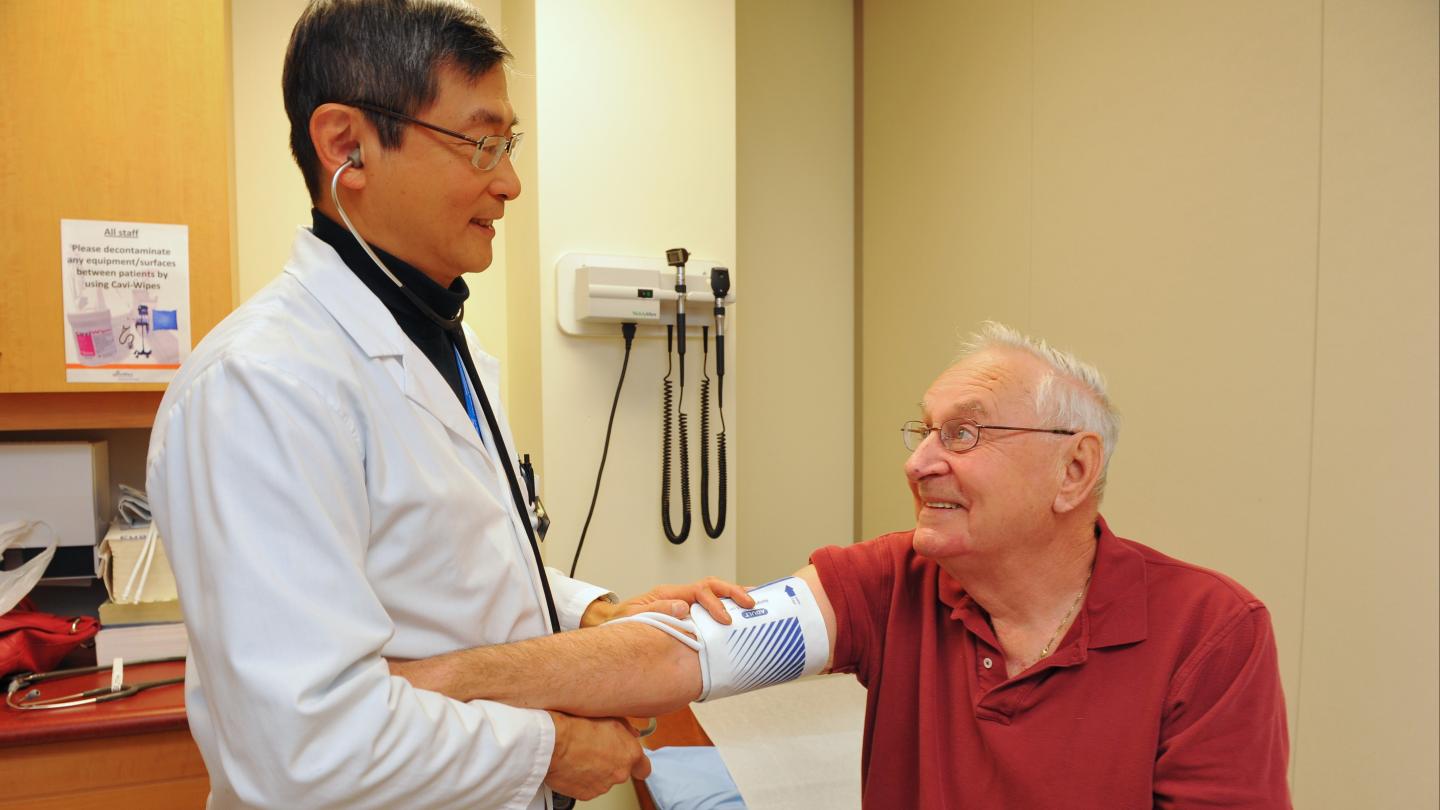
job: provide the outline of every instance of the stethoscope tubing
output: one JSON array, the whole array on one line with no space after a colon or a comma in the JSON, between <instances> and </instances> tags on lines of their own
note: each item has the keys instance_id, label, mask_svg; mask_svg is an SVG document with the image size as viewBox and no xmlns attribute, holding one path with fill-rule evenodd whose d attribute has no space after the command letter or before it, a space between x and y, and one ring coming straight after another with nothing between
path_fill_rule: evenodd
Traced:
<instances>
[{"instance_id":1,"label":"stethoscope tubing","mask_svg":"<svg viewBox=\"0 0 1440 810\"><path fill-rule=\"evenodd\" d=\"M506 474L511 492L521 523L529 541L545 603L548 621L552 633L561 633L561 626L539 546L517 475L500 431L498 423L467 347L462 354L461 370L478 399L498 455ZM338 180L345 170L361 166L358 149L335 171L330 183L331 196L343 223L365 252L389 279L394 282L405 296L434 322L453 334L461 334L463 309L453 318L445 318L426 305L385 265L355 229L341 203L338 192ZM471 415L479 431L478 419Z\"/></svg>"},{"instance_id":2,"label":"stethoscope tubing","mask_svg":"<svg viewBox=\"0 0 1440 810\"><path fill-rule=\"evenodd\" d=\"M32 688L37 684L69 677L102 672L112 669L113 664L58 670L46 673L33 673L21 675L12 678L6 692L6 704L11 708L24 711L68 708L117 700L156 687L184 683L183 677L156 680L132 684L122 684L117 687L100 687L45 699L37 699L40 691ZM128 662L130 667L161 663L184 662L184 655ZM17 701L14 695L26 690Z\"/></svg>"}]
</instances>

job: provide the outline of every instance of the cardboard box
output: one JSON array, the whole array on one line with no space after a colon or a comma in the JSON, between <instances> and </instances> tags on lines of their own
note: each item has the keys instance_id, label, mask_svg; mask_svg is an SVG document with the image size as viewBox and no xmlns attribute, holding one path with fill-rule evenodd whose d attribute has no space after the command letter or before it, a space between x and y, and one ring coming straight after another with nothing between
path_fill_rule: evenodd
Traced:
<instances>
[{"instance_id":1,"label":"cardboard box","mask_svg":"<svg viewBox=\"0 0 1440 810\"><path fill-rule=\"evenodd\" d=\"M109 523L109 491L108 444L104 441L64 441L0 443L0 516L0 522L19 520L43 521L54 529L62 546L93 546L102 536ZM21 543L20 548L43 546L45 541L43 534L36 532Z\"/></svg>"},{"instance_id":2,"label":"cardboard box","mask_svg":"<svg viewBox=\"0 0 1440 810\"><path fill-rule=\"evenodd\" d=\"M148 573L138 575L133 573L139 565L149 529L149 524L131 527L117 521L111 525L102 541L96 548L98 574L102 579L111 601L119 602L124 589L132 576L136 576L131 601L140 603L167 602L179 599L176 584L163 545L157 537L152 554ZM144 584L141 590L140 583L142 575Z\"/></svg>"}]
</instances>

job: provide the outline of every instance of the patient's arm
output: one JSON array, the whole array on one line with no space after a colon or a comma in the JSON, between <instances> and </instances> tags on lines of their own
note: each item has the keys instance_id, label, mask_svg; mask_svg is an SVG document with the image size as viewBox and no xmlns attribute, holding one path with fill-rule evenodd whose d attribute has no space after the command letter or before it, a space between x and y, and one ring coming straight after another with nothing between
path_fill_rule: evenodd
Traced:
<instances>
[{"instance_id":1,"label":"patient's arm","mask_svg":"<svg viewBox=\"0 0 1440 810\"><path fill-rule=\"evenodd\" d=\"M588 717L651 716L671 711L696 699L702 690L698 654L661 630L639 623L616 623L517 642L469 649L421 660L390 663L390 673L404 677L417 687L438 692L457 700L487 699L523 707L549 709ZM813 566L807 566L795 574L807 582L824 617L831 651L835 640L835 615Z\"/></svg>"},{"instance_id":2,"label":"patient's arm","mask_svg":"<svg viewBox=\"0 0 1440 810\"><path fill-rule=\"evenodd\" d=\"M677 709L698 697L702 686L697 654L659 630L637 623L620 623L556 634L517 642L474 648L416 661L390 662L390 672L408 679L413 685L460 700L488 699L520 707L548 709L588 717L651 716Z\"/></svg>"},{"instance_id":3,"label":"patient's arm","mask_svg":"<svg viewBox=\"0 0 1440 810\"><path fill-rule=\"evenodd\" d=\"M825 623L829 651L825 671L829 672L833 664L836 639L836 619L833 607L821 583L817 570L814 565L807 565L793 575L805 581L814 597Z\"/></svg>"}]
</instances>

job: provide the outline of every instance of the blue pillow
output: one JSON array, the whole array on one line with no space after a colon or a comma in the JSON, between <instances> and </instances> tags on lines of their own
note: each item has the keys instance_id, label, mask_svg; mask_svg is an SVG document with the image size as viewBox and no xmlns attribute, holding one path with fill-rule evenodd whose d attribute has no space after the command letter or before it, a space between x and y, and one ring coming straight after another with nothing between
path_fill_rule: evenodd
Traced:
<instances>
[{"instance_id":1,"label":"blue pillow","mask_svg":"<svg viewBox=\"0 0 1440 810\"><path fill-rule=\"evenodd\" d=\"M710 746L672 746L646 752L652 762L652 774L644 781L659 810L747 810L737 788L716 749Z\"/></svg>"}]
</instances>

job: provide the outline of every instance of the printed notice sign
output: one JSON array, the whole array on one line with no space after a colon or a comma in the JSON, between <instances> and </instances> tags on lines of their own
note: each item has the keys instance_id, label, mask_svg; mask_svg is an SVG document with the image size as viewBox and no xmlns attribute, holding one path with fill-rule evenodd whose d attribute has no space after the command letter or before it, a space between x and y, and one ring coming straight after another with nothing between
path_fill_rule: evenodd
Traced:
<instances>
[{"instance_id":1,"label":"printed notice sign","mask_svg":"<svg viewBox=\"0 0 1440 810\"><path fill-rule=\"evenodd\" d=\"M189 287L188 226L182 225L61 219L64 319L67 382L168 382L191 350Z\"/></svg>"}]
</instances>

